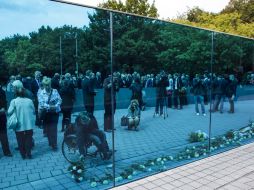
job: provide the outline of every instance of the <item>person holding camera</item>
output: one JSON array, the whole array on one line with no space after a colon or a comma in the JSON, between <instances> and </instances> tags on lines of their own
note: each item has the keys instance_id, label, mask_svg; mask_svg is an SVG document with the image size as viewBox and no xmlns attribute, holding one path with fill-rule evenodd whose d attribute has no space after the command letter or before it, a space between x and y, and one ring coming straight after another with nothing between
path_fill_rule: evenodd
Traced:
<instances>
[{"instance_id":1,"label":"person holding camera","mask_svg":"<svg viewBox=\"0 0 254 190\"><path fill-rule=\"evenodd\" d=\"M61 111L61 107L62 100L57 90L52 88L51 85L51 79L46 77L45 77L42 82L44 89L40 91L39 91L38 95L39 109L39 114L41 115L43 122L43 128L45 129L47 137L48 137L49 146L51 146L54 152L55 151L57 150L57 127L59 116L59 112Z\"/></svg>"},{"instance_id":2,"label":"person holding camera","mask_svg":"<svg viewBox=\"0 0 254 190\"><path fill-rule=\"evenodd\" d=\"M133 128L136 129L139 124L140 120L140 110L138 100L134 99L130 101L132 102L131 103L128 108L128 112L127 116L128 120L128 128L129 130Z\"/></svg>"},{"instance_id":3,"label":"person holding camera","mask_svg":"<svg viewBox=\"0 0 254 190\"><path fill-rule=\"evenodd\" d=\"M116 92L120 91L119 90L119 83L118 79L114 74L113 77L113 83L112 85L111 79L111 75L109 75L108 78L105 79L103 83L104 91L104 107L105 111L104 116L104 131L109 132L110 132L113 130L112 127L112 114L114 115L116 108ZM113 94L111 97L111 90L113 87ZM114 108L113 113L112 112L112 103Z\"/></svg>"}]
</instances>

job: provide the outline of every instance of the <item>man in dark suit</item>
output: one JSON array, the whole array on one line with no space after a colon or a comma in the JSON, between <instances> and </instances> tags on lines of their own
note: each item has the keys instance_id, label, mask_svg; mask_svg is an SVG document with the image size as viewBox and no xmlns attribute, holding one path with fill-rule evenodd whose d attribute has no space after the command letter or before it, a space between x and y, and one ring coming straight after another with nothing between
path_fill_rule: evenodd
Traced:
<instances>
[{"instance_id":1,"label":"man in dark suit","mask_svg":"<svg viewBox=\"0 0 254 190\"><path fill-rule=\"evenodd\" d=\"M41 122L38 115L38 102L37 95L38 91L41 86L41 79L42 75L40 71L35 71L35 78L32 80L31 85L31 90L34 97L34 104L36 116L36 120L35 125L39 126L40 124L41 126Z\"/></svg>"},{"instance_id":2,"label":"man in dark suit","mask_svg":"<svg viewBox=\"0 0 254 190\"><path fill-rule=\"evenodd\" d=\"M113 85L111 82L111 75L109 75L108 78L105 79L103 83L104 93L104 107L105 111L104 116L104 131L109 132L111 132L112 128L112 114L114 115L116 107L116 92L120 91L119 90L119 81L118 81L116 76L113 77ZM112 100L111 92L111 88L113 88L113 98ZM112 111L112 102L114 106L113 114Z\"/></svg>"},{"instance_id":3,"label":"man in dark suit","mask_svg":"<svg viewBox=\"0 0 254 190\"><path fill-rule=\"evenodd\" d=\"M85 110L91 114L92 115L93 115L94 109L94 97L96 94L94 90L94 84L92 79L91 78L92 72L91 70L87 70L86 73L86 75L82 81L82 84L83 98Z\"/></svg>"},{"instance_id":4,"label":"man in dark suit","mask_svg":"<svg viewBox=\"0 0 254 190\"><path fill-rule=\"evenodd\" d=\"M94 81L95 79L95 88L99 89L102 88L102 84L101 73L100 72L96 72L96 75Z\"/></svg>"},{"instance_id":5,"label":"man in dark suit","mask_svg":"<svg viewBox=\"0 0 254 190\"><path fill-rule=\"evenodd\" d=\"M178 73L176 73L174 74L173 87L173 91L174 107L176 109L182 109L183 101L182 103L182 98L180 92L183 86L181 79L181 78Z\"/></svg>"}]
</instances>

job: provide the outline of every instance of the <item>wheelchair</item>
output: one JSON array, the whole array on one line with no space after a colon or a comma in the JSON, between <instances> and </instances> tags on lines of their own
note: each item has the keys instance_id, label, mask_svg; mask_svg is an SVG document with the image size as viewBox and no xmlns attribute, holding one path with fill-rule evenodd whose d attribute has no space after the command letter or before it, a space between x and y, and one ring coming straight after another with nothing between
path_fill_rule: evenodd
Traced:
<instances>
[{"instance_id":1,"label":"wheelchair","mask_svg":"<svg viewBox=\"0 0 254 190\"><path fill-rule=\"evenodd\" d=\"M100 155L101 159L105 159L104 158L103 154L99 151L98 150L96 146L96 152L88 152L88 150L91 146L95 146L93 142L93 139L88 139L90 140L86 141L84 146L85 154L83 155L80 154L77 142L77 137L75 128L75 124L70 123L64 132L64 136L62 144L62 153L65 159L70 163L76 163L80 161L81 161L82 156L87 157L96 157L99 153L99 157Z\"/></svg>"}]
</instances>

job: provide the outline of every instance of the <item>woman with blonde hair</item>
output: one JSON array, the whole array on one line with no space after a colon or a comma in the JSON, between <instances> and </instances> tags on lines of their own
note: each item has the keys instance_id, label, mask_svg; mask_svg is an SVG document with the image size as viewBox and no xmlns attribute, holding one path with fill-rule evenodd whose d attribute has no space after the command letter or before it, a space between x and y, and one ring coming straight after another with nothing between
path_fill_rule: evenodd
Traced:
<instances>
[{"instance_id":1,"label":"woman with blonde hair","mask_svg":"<svg viewBox=\"0 0 254 190\"><path fill-rule=\"evenodd\" d=\"M16 98L11 101L10 104L8 111L8 115L10 115L14 113L12 112L16 112L17 117L19 125L18 128L14 129L16 136L20 153L23 159L27 158L31 159L32 158L31 151L33 143L33 138L32 140L34 126L35 124L35 110L33 102L31 99L25 97L25 90L21 81L17 80L16 79L13 83L14 91Z\"/></svg>"},{"instance_id":2,"label":"woman with blonde hair","mask_svg":"<svg viewBox=\"0 0 254 190\"><path fill-rule=\"evenodd\" d=\"M131 128L137 129L138 126L140 121L140 111L139 104L137 99L133 99L132 101L131 99L131 103L128 108L128 116L127 114L128 120L128 129L133 129Z\"/></svg>"},{"instance_id":3,"label":"woman with blonde hair","mask_svg":"<svg viewBox=\"0 0 254 190\"><path fill-rule=\"evenodd\" d=\"M57 126L59 117L59 113L61 110L60 105L61 107L62 100L57 90L52 88L51 85L51 79L46 77L45 77L42 82L43 88L42 90L38 92L38 99L39 105L38 107L39 111L38 111L40 115L42 115L43 124L43 128L45 129L47 137L48 137L49 147L50 145L55 152L57 149Z\"/></svg>"}]
</instances>

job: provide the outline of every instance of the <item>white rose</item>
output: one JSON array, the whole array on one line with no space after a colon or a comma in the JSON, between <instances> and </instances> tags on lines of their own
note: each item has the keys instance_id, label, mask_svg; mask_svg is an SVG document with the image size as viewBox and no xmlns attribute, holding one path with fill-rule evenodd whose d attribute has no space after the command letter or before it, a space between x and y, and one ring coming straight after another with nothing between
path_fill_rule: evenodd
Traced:
<instances>
[{"instance_id":1,"label":"white rose","mask_svg":"<svg viewBox=\"0 0 254 190\"><path fill-rule=\"evenodd\" d=\"M155 161L160 162L161 160L161 158L157 158L157 160Z\"/></svg>"},{"instance_id":2,"label":"white rose","mask_svg":"<svg viewBox=\"0 0 254 190\"><path fill-rule=\"evenodd\" d=\"M103 183L105 185L107 185L109 183L108 180L104 180Z\"/></svg>"},{"instance_id":3,"label":"white rose","mask_svg":"<svg viewBox=\"0 0 254 190\"><path fill-rule=\"evenodd\" d=\"M127 177L130 181L132 179L132 175L130 175Z\"/></svg>"},{"instance_id":4,"label":"white rose","mask_svg":"<svg viewBox=\"0 0 254 190\"><path fill-rule=\"evenodd\" d=\"M80 169L76 171L78 172L76 173L82 173L82 170Z\"/></svg>"},{"instance_id":5,"label":"white rose","mask_svg":"<svg viewBox=\"0 0 254 190\"><path fill-rule=\"evenodd\" d=\"M95 182L91 182L90 186L92 187L96 187L97 185L97 183Z\"/></svg>"},{"instance_id":6,"label":"white rose","mask_svg":"<svg viewBox=\"0 0 254 190\"><path fill-rule=\"evenodd\" d=\"M72 167L74 171L75 170L78 168L75 166Z\"/></svg>"}]
</instances>

